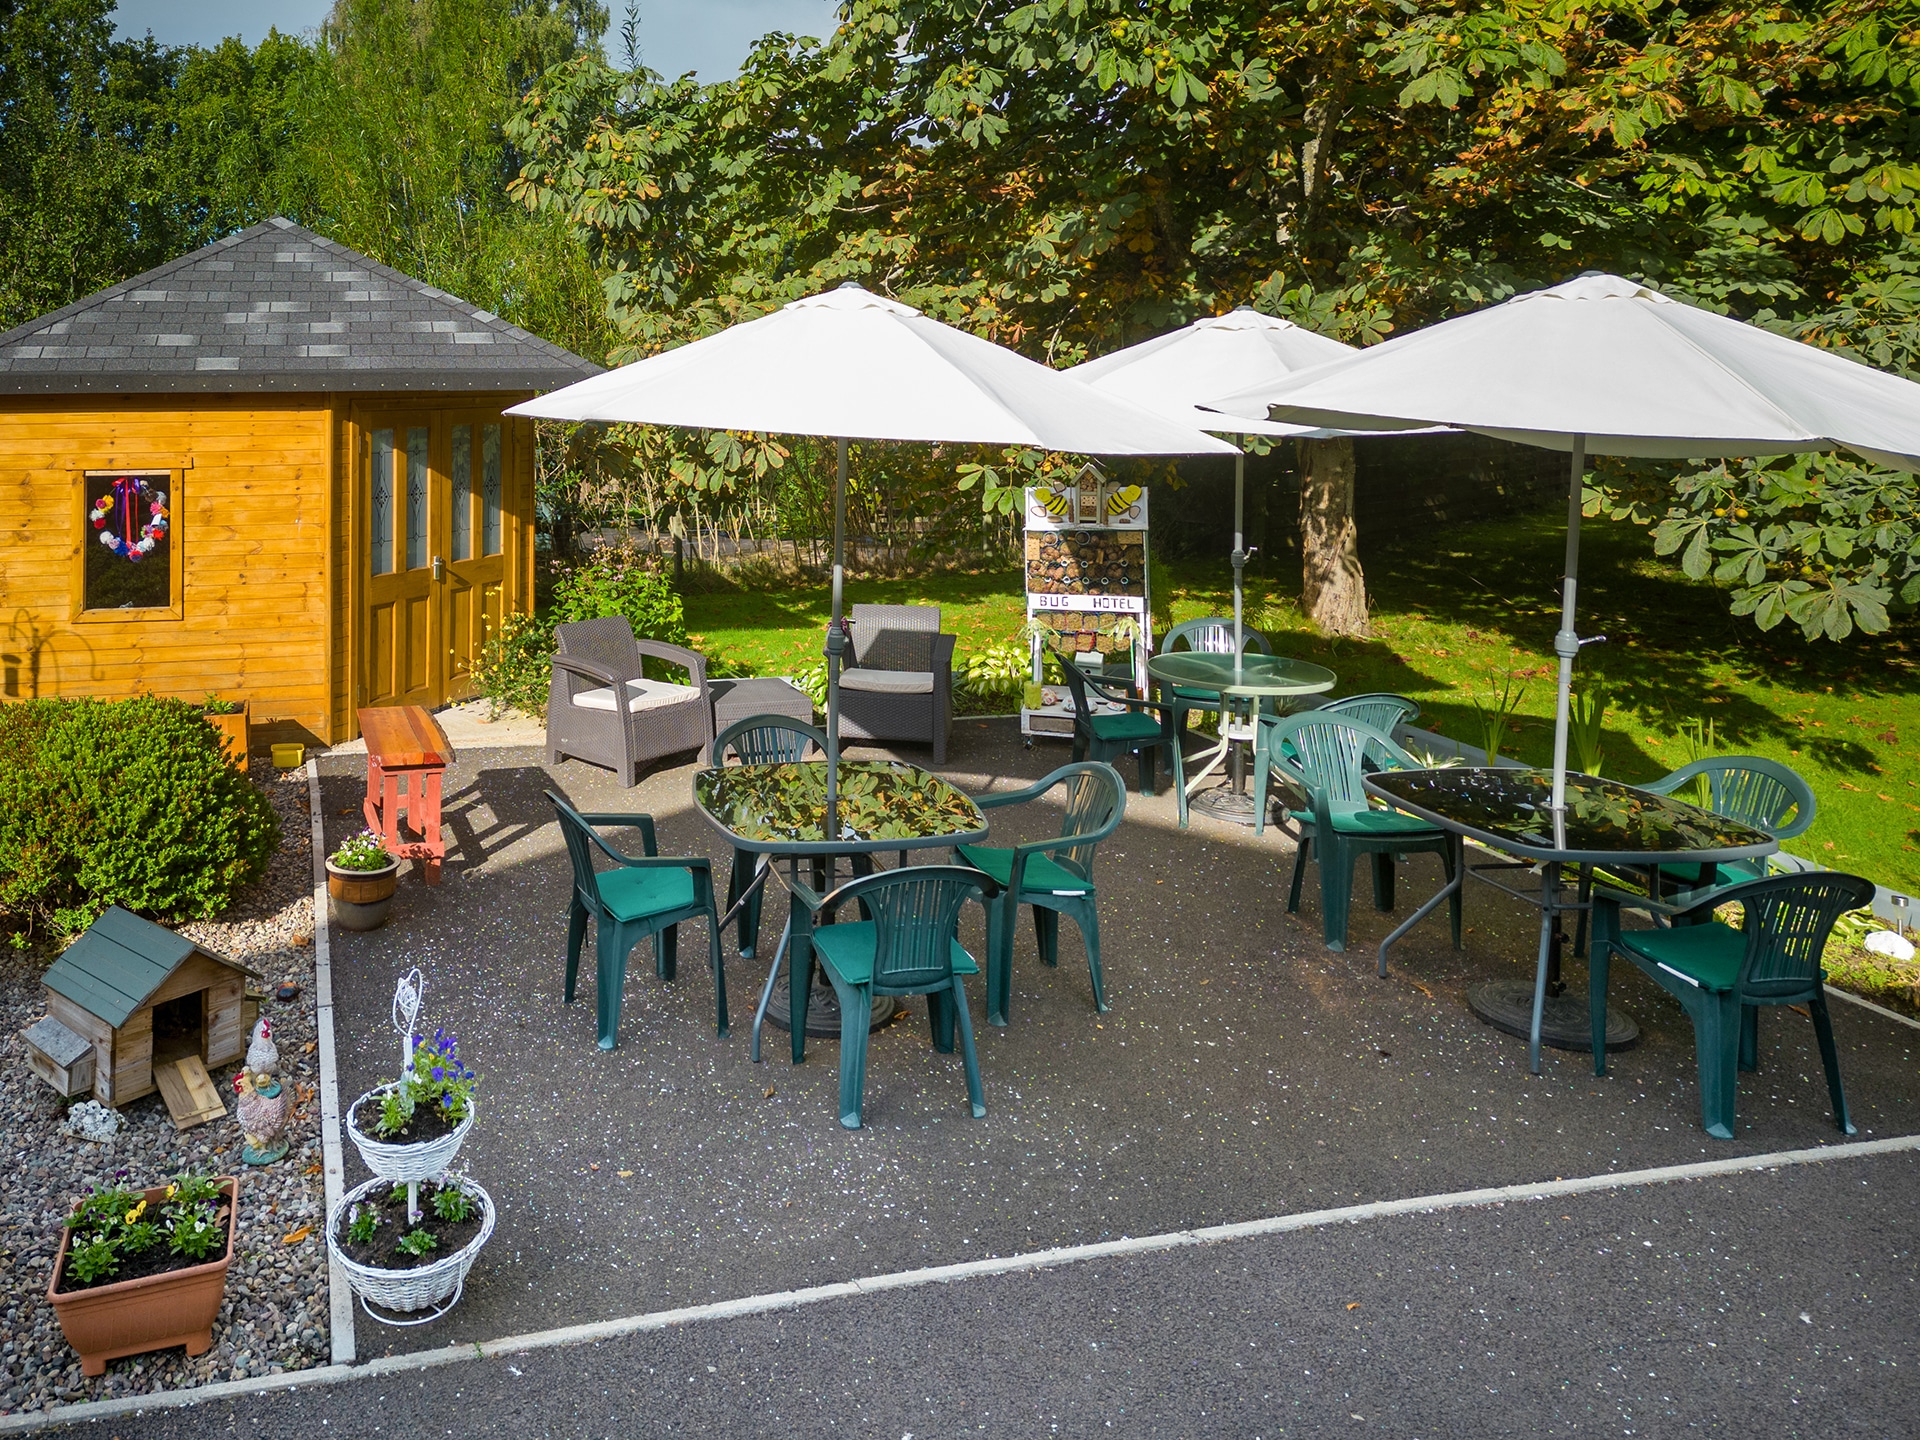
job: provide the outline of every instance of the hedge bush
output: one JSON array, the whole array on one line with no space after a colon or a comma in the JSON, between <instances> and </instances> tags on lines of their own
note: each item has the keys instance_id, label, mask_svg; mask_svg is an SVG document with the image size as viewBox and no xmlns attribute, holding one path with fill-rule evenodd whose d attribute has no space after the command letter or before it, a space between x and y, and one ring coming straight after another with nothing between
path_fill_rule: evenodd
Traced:
<instances>
[{"instance_id":1,"label":"hedge bush","mask_svg":"<svg viewBox=\"0 0 1920 1440\"><path fill-rule=\"evenodd\" d=\"M509 706L530 715L544 718L556 624L624 614L636 636L684 646L687 641L683 602L668 577L641 558L616 551L604 551L560 578L554 588L551 612L540 616L509 615L485 646L474 676L476 686L489 701L494 715ZM667 673L658 662L648 661L646 670ZM709 665L709 677L718 679L718 667Z\"/></svg>"},{"instance_id":2,"label":"hedge bush","mask_svg":"<svg viewBox=\"0 0 1920 1440\"><path fill-rule=\"evenodd\" d=\"M212 917L229 907L237 891L263 873L279 839L278 821L266 797L235 768L197 706L178 700L144 697L125 701L33 700L0 705L0 914L43 922L59 933L76 933L112 903L163 920Z\"/></svg>"}]
</instances>

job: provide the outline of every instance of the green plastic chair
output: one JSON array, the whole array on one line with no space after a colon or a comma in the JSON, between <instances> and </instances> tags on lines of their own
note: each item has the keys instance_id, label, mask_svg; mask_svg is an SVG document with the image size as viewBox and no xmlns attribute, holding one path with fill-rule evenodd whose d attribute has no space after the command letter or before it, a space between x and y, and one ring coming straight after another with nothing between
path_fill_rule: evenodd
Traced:
<instances>
[{"instance_id":1,"label":"green plastic chair","mask_svg":"<svg viewBox=\"0 0 1920 1440\"><path fill-rule=\"evenodd\" d=\"M1321 709L1282 717L1261 717L1257 731L1253 791L1256 798L1255 834L1264 832L1268 780L1276 765L1306 794L1311 809L1289 811L1301 830L1287 908L1297 913L1308 857L1314 852L1320 864L1324 940L1330 950L1345 951L1354 861L1360 853L1374 856L1374 906L1382 912L1393 909L1396 856L1427 851L1441 855L1450 881L1462 859L1458 837L1403 812L1373 807L1362 782L1367 771L1422 768L1419 762L1377 729ZM1461 894L1455 889L1449 904L1453 946L1461 946ZM1379 974L1387 973L1382 955Z\"/></svg>"},{"instance_id":2,"label":"green plastic chair","mask_svg":"<svg viewBox=\"0 0 1920 1440\"><path fill-rule=\"evenodd\" d=\"M1233 622L1231 617L1214 616L1186 621L1170 628L1162 638L1158 653L1168 654L1180 649L1197 652L1230 655L1233 650ZM1188 686L1172 685L1161 682L1158 687L1169 708L1170 723L1176 737L1184 738L1187 716L1194 712L1218 714L1222 707L1219 692ZM1269 641L1262 633L1242 626L1242 654L1250 650L1265 655L1272 653Z\"/></svg>"},{"instance_id":3,"label":"green plastic chair","mask_svg":"<svg viewBox=\"0 0 1920 1440\"><path fill-rule=\"evenodd\" d=\"M1006 848L980 844L956 847L956 859L988 876L1001 893L988 905L987 1008L989 1023L1004 1026L1007 1022L1013 941L1021 905L1031 905L1040 957L1046 965L1058 967L1059 916L1070 917L1080 930L1087 955L1096 1012L1109 1010L1104 995L1093 866L1097 845L1115 831L1125 814L1126 788L1118 771L1102 761L1063 766L1033 785L1017 791L973 797L983 811L1032 802L1061 786L1066 787L1065 812L1058 838Z\"/></svg>"},{"instance_id":4,"label":"green plastic chair","mask_svg":"<svg viewBox=\"0 0 1920 1440\"><path fill-rule=\"evenodd\" d=\"M1822 952L1838 917L1873 900L1872 882L1833 871L1761 878L1717 891L1686 918L1699 921L1664 929L1621 931L1619 901L1604 890L1595 896L1595 949L1589 965L1595 1075L1606 1074L1605 1026L1610 961L1616 953L1631 961L1680 1002L1694 1024L1704 1129L1715 1138L1733 1139L1737 1070L1757 1070L1758 1014L1762 1006L1804 1005L1811 1015L1824 1065L1835 1122L1843 1133L1852 1134L1824 990ZM1738 903L1744 918L1739 930L1711 918L1715 907Z\"/></svg>"},{"instance_id":5,"label":"green plastic chair","mask_svg":"<svg viewBox=\"0 0 1920 1440\"><path fill-rule=\"evenodd\" d=\"M793 1035L802 1037L816 959L834 986L842 1019L839 1118L847 1130L861 1127L872 1000L875 995L927 994L931 1041L939 1053L952 1054L957 1026L972 1116L981 1119L986 1113L963 979L979 969L956 936L961 907L992 884L978 871L958 866L907 866L851 881L821 899L820 914L827 918L843 903L858 901L872 919L819 926L812 930L809 957L795 990Z\"/></svg>"},{"instance_id":6,"label":"green plastic chair","mask_svg":"<svg viewBox=\"0 0 1920 1440\"><path fill-rule=\"evenodd\" d=\"M1705 807L1718 815L1753 826L1782 842L1805 833L1817 818L1817 800L1811 786L1790 767L1760 756L1711 756L1690 763L1640 788L1668 796L1704 775L1708 780L1709 798ZM1732 884L1767 874L1765 857L1758 860L1722 863L1708 883ZM1662 879L1679 879L1686 889L1700 885L1698 867L1662 866Z\"/></svg>"},{"instance_id":7,"label":"green plastic chair","mask_svg":"<svg viewBox=\"0 0 1920 1440\"><path fill-rule=\"evenodd\" d=\"M1316 712L1325 715L1339 715L1367 725L1390 738L1396 727L1418 717L1420 713L1419 704L1408 697L1386 692L1378 692L1345 697L1329 701L1318 707Z\"/></svg>"},{"instance_id":8,"label":"green plastic chair","mask_svg":"<svg viewBox=\"0 0 1920 1440\"><path fill-rule=\"evenodd\" d=\"M1806 833L1818 816L1817 800L1811 786L1790 767L1761 756L1711 756L1690 763L1640 788L1668 796L1705 775L1710 793L1706 808L1722 816L1753 826L1782 842ZM1665 865L1655 869L1641 867L1622 872L1623 878L1646 893L1655 904L1643 907L1667 919L1660 901L1676 893L1734 885L1770 874L1768 856L1752 860L1727 862L1708 868L1695 865ZM1586 953L1588 911L1582 910L1576 923L1575 954ZM1595 877L1591 870L1582 872L1580 901L1588 901ZM1624 896L1616 895L1616 903L1627 903Z\"/></svg>"},{"instance_id":9,"label":"green plastic chair","mask_svg":"<svg viewBox=\"0 0 1920 1440\"><path fill-rule=\"evenodd\" d=\"M750 716L732 724L715 739L712 750L715 766L725 766L730 759L742 764L796 763L805 759L810 748L825 754L828 740L823 729L784 715ZM759 861L758 853L735 848L732 853L725 910L730 912L755 877ZM743 959L755 958L764 896L764 889L751 898L736 921L739 953Z\"/></svg>"},{"instance_id":10,"label":"green plastic chair","mask_svg":"<svg viewBox=\"0 0 1920 1440\"><path fill-rule=\"evenodd\" d=\"M595 921L598 1048L615 1049L629 952L644 938L654 938L657 976L670 982L677 972L677 926L681 921L705 917L709 932L710 963L716 990L716 1028L720 1038L728 1034L728 1017L718 918L714 906L710 861L703 857L658 857L654 820L647 814L581 814L550 788L544 793L555 808L573 865L574 883L570 907L564 998L570 1005L575 997L578 962L589 914ZM640 830L645 858L628 856L608 845L595 831L594 826L629 826ZM593 850L596 846L618 867L601 872L594 869Z\"/></svg>"},{"instance_id":11,"label":"green plastic chair","mask_svg":"<svg viewBox=\"0 0 1920 1440\"><path fill-rule=\"evenodd\" d=\"M1097 681L1079 667L1072 656L1048 645L1063 669L1075 712L1071 759L1075 762L1087 760L1109 764L1118 757L1134 753L1138 758L1140 794L1153 795L1157 790L1156 758L1160 750L1170 750L1177 784L1183 779L1179 747L1168 719L1170 708L1159 702L1134 697ZM1089 692L1097 692L1100 698L1127 706L1122 714L1094 714Z\"/></svg>"}]
</instances>

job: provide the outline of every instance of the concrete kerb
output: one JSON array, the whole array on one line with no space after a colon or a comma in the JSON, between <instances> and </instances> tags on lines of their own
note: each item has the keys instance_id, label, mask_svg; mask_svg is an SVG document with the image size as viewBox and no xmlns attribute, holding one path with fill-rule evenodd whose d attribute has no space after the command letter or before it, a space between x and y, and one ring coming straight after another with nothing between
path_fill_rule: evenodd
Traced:
<instances>
[{"instance_id":1,"label":"concrete kerb","mask_svg":"<svg viewBox=\"0 0 1920 1440\"><path fill-rule=\"evenodd\" d=\"M312 757L305 766L309 794L313 860L316 1017L322 1137L322 1158L326 1217L330 1217L345 1188L331 977L324 817L317 758ZM330 1358L334 1366L351 1365L356 1353L352 1295L329 1249L328 1269Z\"/></svg>"},{"instance_id":2,"label":"concrete kerb","mask_svg":"<svg viewBox=\"0 0 1920 1440\"><path fill-rule=\"evenodd\" d=\"M767 1314L886 1291L1066 1267L1091 1261L1275 1236L1311 1229L1394 1217L1537 1201L1900 1153L1920 1151L1919 1134L1639 1170L1405 1198L1089 1244L859 1278L850 1281L681 1308L376 1359L364 1365L340 1363L276 1376L62 1407L36 1413L0 1417L0 1435L21 1434L65 1424L109 1419L275 1392L431 1369L451 1364L525 1354L535 1350L599 1343L696 1323Z\"/></svg>"}]
</instances>

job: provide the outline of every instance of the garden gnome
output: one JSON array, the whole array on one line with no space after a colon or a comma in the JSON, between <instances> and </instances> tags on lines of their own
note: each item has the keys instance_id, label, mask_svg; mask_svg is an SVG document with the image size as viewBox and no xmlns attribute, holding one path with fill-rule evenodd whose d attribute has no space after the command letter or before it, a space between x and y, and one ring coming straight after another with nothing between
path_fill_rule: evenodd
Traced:
<instances>
[{"instance_id":1,"label":"garden gnome","mask_svg":"<svg viewBox=\"0 0 1920 1440\"><path fill-rule=\"evenodd\" d=\"M282 1158L290 1147L284 1133L287 1125L288 1097L279 1082L270 1074L243 1068L233 1084L239 1096L237 1111L245 1142L241 1158L247 1164L265 1166Z\"/></svg>"},{"instance_id":2,"label":"garden gnome","mask_svg":"<svg viewBox=\"0 0 1920 1440\"><path fill-rule=\"evenodd\" d=\"M272 1028L266 1016L262 1015L258 1019L246 1053L245 1062L247 1070L268 1075L278 1075L279 1055L277 1046L272 1039Z\"/></svg>"}]
</instances>

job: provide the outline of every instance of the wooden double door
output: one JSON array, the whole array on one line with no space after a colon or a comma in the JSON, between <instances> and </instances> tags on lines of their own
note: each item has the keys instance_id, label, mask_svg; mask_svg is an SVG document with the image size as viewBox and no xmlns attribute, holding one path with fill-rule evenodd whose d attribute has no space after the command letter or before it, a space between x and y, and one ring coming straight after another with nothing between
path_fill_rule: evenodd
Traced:
<instances>
[{"instance_id":1,"label":"wooden double door","mask_svg":"<svg viewBox=\"0 0 1920 1440\"><path fill-rule=\"evenodd\" d=\"M516 511L515 425L495 411L434 410L372 414L361 419L360 535L362 542L362 704L437 706L473 694L472 675L488 636L496 630L510 600L511 552L522 539Z\"/></svg>"}]
</instances>

